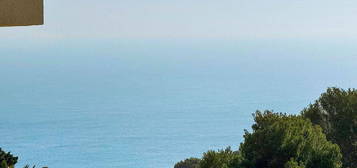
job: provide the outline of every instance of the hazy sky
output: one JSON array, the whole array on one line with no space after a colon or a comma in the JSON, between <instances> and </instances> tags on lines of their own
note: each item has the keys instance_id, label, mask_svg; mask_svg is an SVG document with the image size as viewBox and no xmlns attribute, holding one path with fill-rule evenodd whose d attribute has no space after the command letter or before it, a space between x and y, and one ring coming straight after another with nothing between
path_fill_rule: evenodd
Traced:
<instances>
[{"instance_id":1,"label":"hazy sky","mask_svg":"<svg viewBox=\"0 0 357 168\"><path fill-rule=\"evenodd\" d=\"M45 26L6 28L0 28L0 38L34 38L38 39L45 38L227 38L231 39L262 38L330 38L357 37L357 1L353 0L100 0L52 0L46 1L45 8L46 21Z\"/></svg>"}]
</instances>

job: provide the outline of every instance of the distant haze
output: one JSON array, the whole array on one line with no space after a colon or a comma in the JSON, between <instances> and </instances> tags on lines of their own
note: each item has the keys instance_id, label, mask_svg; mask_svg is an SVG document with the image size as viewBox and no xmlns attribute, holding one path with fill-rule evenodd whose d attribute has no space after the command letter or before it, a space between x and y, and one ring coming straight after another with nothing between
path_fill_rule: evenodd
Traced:
<instances>
[{"instance_id":1,"label":"distant haze","mask_svg":"<svg viewBox=\"0 0 357 168\"><path fill-rule=\"evenodd\" d=\"M1 38L65 38L225 38L234 39L267 38L332 38L357 37L357 25L355 21L357 1L343 0L317 0L313 1L307 0L292 1L280 0L265 1L257 0L174 0L105 0L101 1L87 0L52 0L45 3L46 25L42 27L20 28L4 28L0 29Z\"/></svg>"}]
</instances>

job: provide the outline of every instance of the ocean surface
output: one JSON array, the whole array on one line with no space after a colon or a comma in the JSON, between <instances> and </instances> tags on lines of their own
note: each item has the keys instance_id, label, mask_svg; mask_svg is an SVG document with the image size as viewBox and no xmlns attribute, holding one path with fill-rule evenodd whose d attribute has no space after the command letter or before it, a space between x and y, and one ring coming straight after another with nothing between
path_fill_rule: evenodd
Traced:
<instances>
[{"instance_id":1,"label":"ocean surface","mask_svg":"<svg viewBox=\"0 0 357 168\"><path fill-rule=\"evenodd\" d=\"M314 101L328 87L335 86L344 88L357 87L357 58L356 41L338 40L257 40L245 41L223 40L134 40L64 39L36 41L0 41L0 147L20 157L19 167L28 164L58 168L171 168L176 162L191 156L200 157L202 153L210 149L216 150L230 146L234 149L238 149L245 129L249 130L252 123L252 114L257 110L271 110L295 114Z\"/></svg>"}]
</instances>

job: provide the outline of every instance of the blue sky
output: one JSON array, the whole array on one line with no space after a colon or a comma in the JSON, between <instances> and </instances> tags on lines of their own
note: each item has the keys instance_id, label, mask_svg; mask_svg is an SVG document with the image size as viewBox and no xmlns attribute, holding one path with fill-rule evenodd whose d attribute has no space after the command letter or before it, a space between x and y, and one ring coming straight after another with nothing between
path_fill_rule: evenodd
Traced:
<instances>
[{"instance_id":1,"label":"blue sky","mask_svg":"<svg viewBox=\"0 0 357 168\"><path fill-rule=\"evenodd\" d=\"M7 38L55 39L60 38L180 38L207 38L240 39L263 38L357 38L357 23L354 19L357 15L357 1L351 0L295 0L291 1L283 0L171 0L77 0L52 0L46 2L46 22L44 26L8 28L0 28L0 37Z\"/></svg>"}]
</instances>

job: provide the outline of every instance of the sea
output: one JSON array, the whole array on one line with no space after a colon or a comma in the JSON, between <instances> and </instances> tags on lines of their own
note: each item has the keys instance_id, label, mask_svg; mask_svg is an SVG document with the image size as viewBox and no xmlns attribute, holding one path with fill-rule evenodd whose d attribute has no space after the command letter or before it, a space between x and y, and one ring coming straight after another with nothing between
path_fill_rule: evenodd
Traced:
<instances>
[{"instance_id":1,"label":"sea","mask_svg":"<svg viewBox=\"0 0 357 168\"><path fill-rule=\"evenodd\" d=\"M218 150L231 146L235 151L243 141L244 130L251 131L251 126L254 122L252 115L256 110L269 110L291 114L297 114L315 100L329 87L357 88L357 60L356 39L258 39L242 40L220 39L86 39L58 39L0 40L0 147L20 158L17 167L22 167L27 164L55 168L172 168L175 163L189 157L200 157L208 150Z\"/></svg>"}]
</instances>

